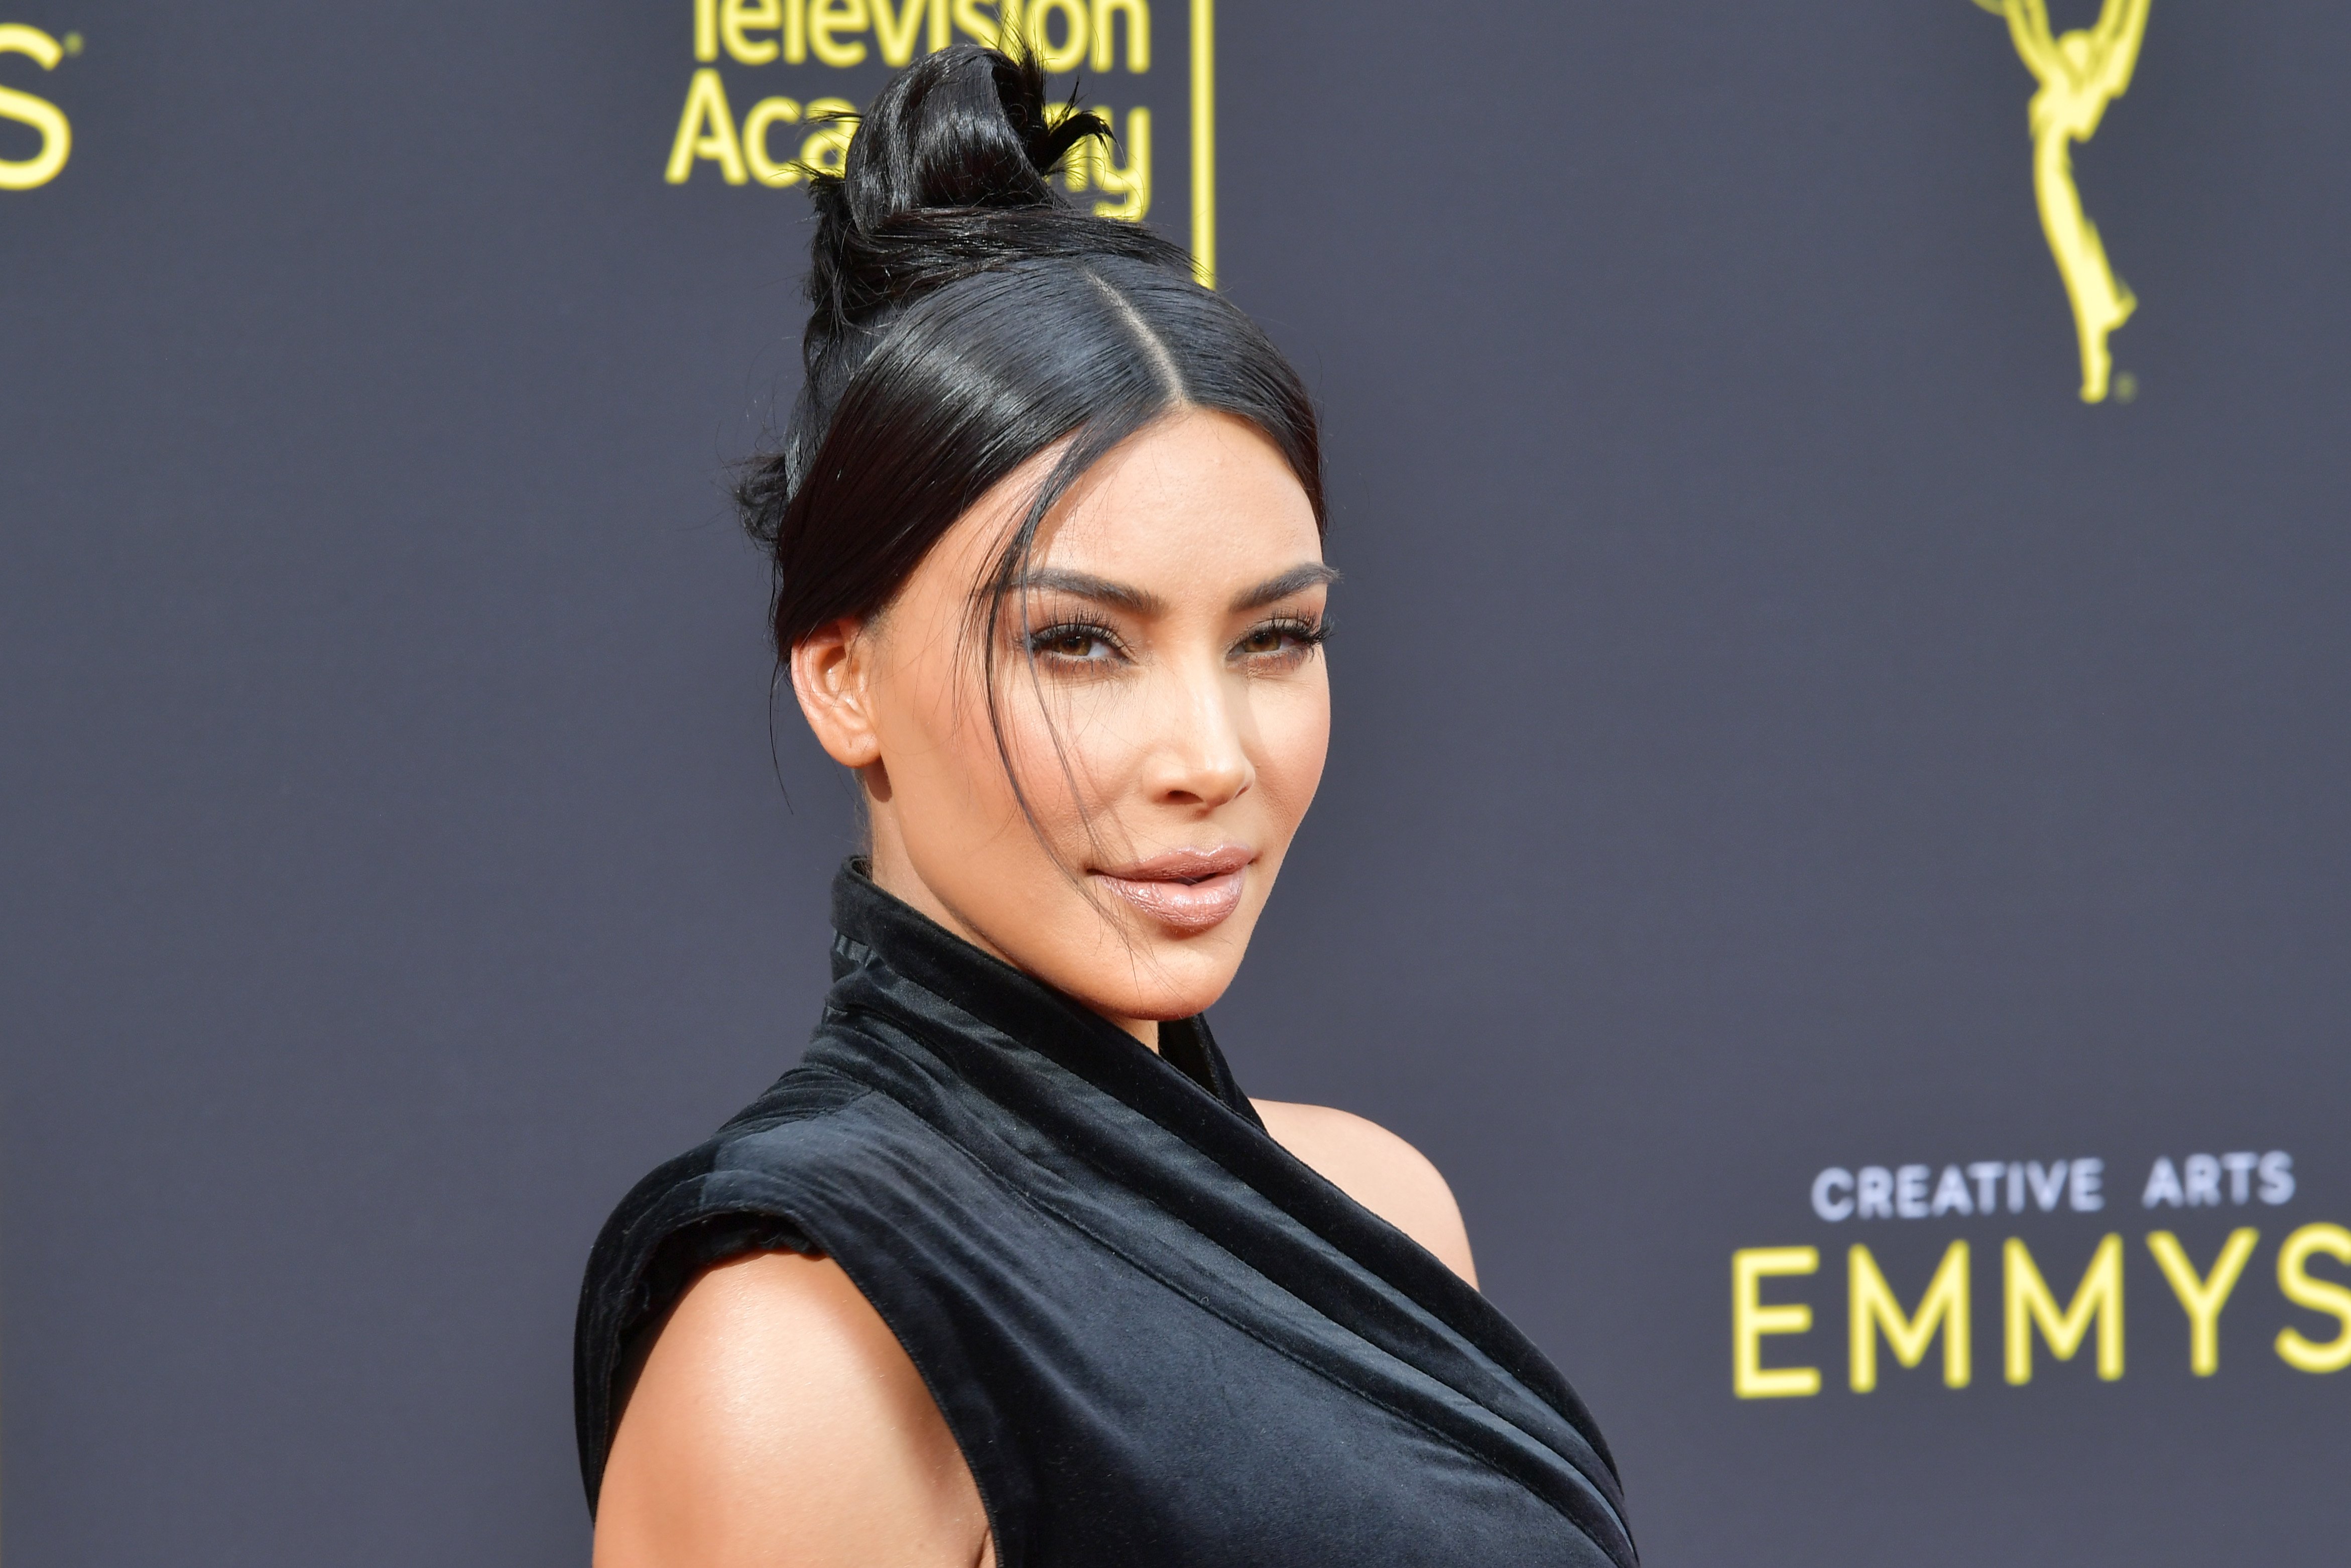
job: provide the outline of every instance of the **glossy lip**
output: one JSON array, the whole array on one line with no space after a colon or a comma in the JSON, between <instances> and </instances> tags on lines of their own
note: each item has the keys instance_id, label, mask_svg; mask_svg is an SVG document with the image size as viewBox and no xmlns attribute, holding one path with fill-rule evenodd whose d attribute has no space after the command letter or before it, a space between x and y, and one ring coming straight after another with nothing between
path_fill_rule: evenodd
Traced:
<instances>
[{"instance_id":1,"label":"glossy lip","mask_svg":"<svg viewBox=\"0 0 2351 1568\"><path fill-rule=\"evenodd\" d=\"M1247 868L1256 858L1254 852L1239 845L1225 845L1213 850L1178 849L1113 870L1096 870L1092 874L1103 885L1155 921L1176 933L1194 934L1210 929L1233 915L1242 898Z\"/></svg>"}]
</instances>

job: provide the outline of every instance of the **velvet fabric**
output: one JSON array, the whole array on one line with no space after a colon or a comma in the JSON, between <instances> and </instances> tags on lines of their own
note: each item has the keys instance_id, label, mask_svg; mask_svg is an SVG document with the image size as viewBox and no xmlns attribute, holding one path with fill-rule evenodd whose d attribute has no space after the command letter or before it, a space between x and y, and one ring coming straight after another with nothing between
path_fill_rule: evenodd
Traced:
<instances>
[{"instance_id":1,"label":"velvet fabric","mask_svg":"<svg viewBox=\"0 0 2351 1568\"><path fill-rule=\"evenodd\" d=\"M1266 1134L1201 1019L1163 1027L1163 1055L883 894L852 862L835 882L834 983L806 1060L707 1142L655 1170L621 1204L593 1249L575 1342L578 1437L591 1508L616 1420L616 1381L631 1346L703 1267L750 1249L782 1248L833 1257L895 1333L933 1394L978 1484L1002 1568L1194 1565L1635 1565L1614 1464L1587 1411L1540 1351L1443 1263L1292 1157Z\"/></svg>"}]
</instances>

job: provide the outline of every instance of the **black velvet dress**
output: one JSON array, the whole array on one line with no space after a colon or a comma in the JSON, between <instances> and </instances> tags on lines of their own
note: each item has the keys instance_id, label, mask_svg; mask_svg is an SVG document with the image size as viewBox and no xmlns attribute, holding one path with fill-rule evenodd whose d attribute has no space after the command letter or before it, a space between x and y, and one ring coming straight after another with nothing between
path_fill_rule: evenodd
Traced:
<instances>
[{"instance_id":1,"label":"black velvet dress","mask_svg":"<svg viewBox=\"0 0 2351 1568\"><path fill-rule=\"evenodd\" d=\"M806 1060L710 1140L651 1174L620 1206L594 1248L583 1290L576 1345L578 1440L591 1504L611 1439L616 1375L632 1340L705 1265L748 1250L778 1248L833 1257L888 1324L927 1384L978 1485L1002 1568L1324 1568L1349 1563L1512 1568L1635 1563L1612 1459L1589 1414L1539 1350L1432 1255L1328 1184L1268 1136L1199 1020L1163 1027L1163 1054L962 941L880 890L852 864L834 887L834 983Z\"/></svg>"}]
</instances>

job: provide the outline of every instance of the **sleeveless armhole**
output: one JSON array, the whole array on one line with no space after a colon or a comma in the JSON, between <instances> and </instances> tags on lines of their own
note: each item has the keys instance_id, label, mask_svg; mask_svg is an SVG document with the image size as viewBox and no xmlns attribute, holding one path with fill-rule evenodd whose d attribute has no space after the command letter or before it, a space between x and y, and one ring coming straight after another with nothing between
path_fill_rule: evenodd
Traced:
<instances>
[{"instance_id":1,"label":"sleeveless armhole","mask_svg":"<svg viewBox=\"0 0 2351 1568\"><path fill-rule=\"evenodd\" d=\"M773 1169L755 1171L729 1167L728 1147L742 1137L827 1113L870 1092L864 1084L802 1071L788 1077L704 1145L653 1172L622 1201L604 1228L590 1257L575 1331L574 1379L576 1434L583 1482L593 1515L621 1406L621 1382L641 1336L656 1327L701 1272L734 1258L778 1249L815 1257L823 1253L796 1216L789 1184L778 1183Z\"/></svg>"}]
</instances>

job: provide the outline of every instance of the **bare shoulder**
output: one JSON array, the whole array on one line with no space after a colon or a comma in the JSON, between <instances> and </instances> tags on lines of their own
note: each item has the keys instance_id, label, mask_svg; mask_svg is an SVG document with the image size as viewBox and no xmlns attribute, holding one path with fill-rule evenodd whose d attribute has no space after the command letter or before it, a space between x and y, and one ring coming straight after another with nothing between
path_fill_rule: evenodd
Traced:
<instances>
[{"instance_id":1,"label":"bare shoulder","mask_svg":"<svg viewBox=\"0 0 2351 1568\"><path fill-rule=\"evenodd\" d=\"M1408 1235L1474 1286L1478 1281L1470 1248L1457 1201L1438 1169L1409 1143L1367 1119L1331 1107L1267 1101L1252 1101L1271 1136L1301 1161L1363 1206Z\"/></svg>"},{"instance_id":2,"label":"bare shoulder","mask_svg":"<svg viewBox=\"0 0 2351 1568\"><path fill-rule=\"evenodd\" d=\"M682 1297L647 1354L619 1424L601 1490L594 1550L594 1568L810 1568L882 1563L965 1568L987 1562L987 1525L974 1480L921 1377L884 1322L833 1261L785 1253L757 1253L706 1270Z\"/></svg>"}]
</instances>

